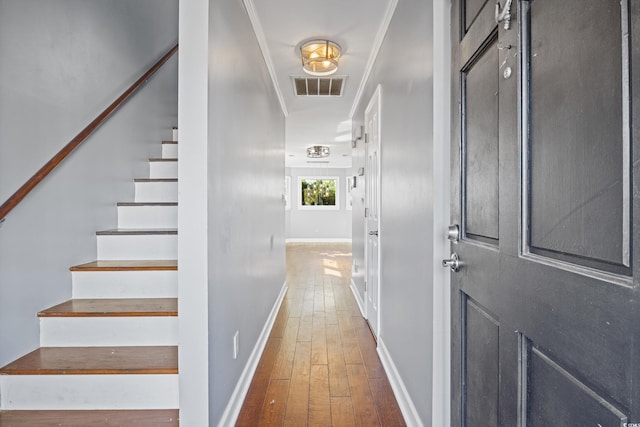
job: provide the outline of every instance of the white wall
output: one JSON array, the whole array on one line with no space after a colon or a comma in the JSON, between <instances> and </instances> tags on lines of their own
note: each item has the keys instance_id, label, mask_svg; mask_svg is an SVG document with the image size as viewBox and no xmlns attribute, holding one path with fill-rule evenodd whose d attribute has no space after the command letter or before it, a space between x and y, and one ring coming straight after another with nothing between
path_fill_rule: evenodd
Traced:
<instances>
[{"instance_id":1,"label":"white wall","mask_svg":"<svg viewBox=\"0 0 640 427\"><path fill-rule=\"evenodd\" d=\"M0 5L0 195L0 204L144 72L177 41L178 0L1 0ZM171 137L171 127L177 125L177 60L175 56L141 91L99 129L16 208L9 214L0 228L0 366L38 346L39 332L36 312L69 298L71 294L69 266L96 259L96 230L116 227L116 202L133 200L133 178L146 176L146 158L160 154L160 141Z\"/></svg>"},{"instance_id":2,"label":"white wall","mask_svg":"<svg viewBox=\"0 0 640 427\"><path fill-rule=\"evenodd\" d=\"M433 282L434 270L441 268L434 263L434 210L442 208L434 205L434 186L441 185L441 177L435 178L434 169L433 12L432 1L418 0L407 0L399 2L354 118L354 126L362 124L366 107L378 84L382 85L381 130L381 206L379 230L381 250L380 346L386 348L391 362L397 370L397 377L391 372L392 380L400 380L406 388L408 401L401 402L409 412L415 410L411 421L431 425L432 416L433 286L440 285ZM362 203L354 205L353 236L354 261L364 268ZM359 143L354 153L353 168L363 167L364 144ZM353 275L359 293L363 293L362 275Z\"/></svg>"},{"instance_id":3,"label":"white wall","mask_svg":"<svg viewBox=\"0 0 640 427\"><path fill-rule=\"evenodd\" d=\"M450 273L448 269L439 268L442 259L450 257L450 243L445 237L450 218L450 149L456 144L450 142L451 108L450 90L451 80L451 0L433 0L433 56L434 60L433 75L433 169L432 174L434 182L433 189L433 265L434 265L432 286L433 294L433 389L432 425L450 426L451 379L450 360L451 341L450 336L450 300Z\"/></svg>"},{"instance_id":4,"label":"white wall","mask_svg":"<svg viewBox=\"0 0 640 427\"><path fill-rule=\"evenodd\" d=\"M178 121L180 141L178 145L180 164L178 172L179 185L178 204L178 260L179 266L178 277L179 373L180 423L184 426L206 425L209 417L209 329L208 324L209 312L208 289L208 179L208 90L209 68L208 45L209 19L208 14L209 0L191 0L179 2L179 35L180 43L179 66L179 114Z\"/></svg>"},{"instance_id":5,"label":"white wall","mask_svg":"<svg viewBox=\"0 0 640 427\"><path fill-rule=\"evenodd\" d=\"M286 174L291 177L291 196L290 203L291 209L286 211L285 215L286 229L286 238L290 241L346 241L351 239L351 215L352 211L347 209L347 195L346 184L350 169L338 168L286 168ZM323 209L313 210L299 208L300 198L298 183L299 177L308 177L311 176L333 176L338 177L339 208L335 210L327 210Z\"/></svg>"}]
</instances>

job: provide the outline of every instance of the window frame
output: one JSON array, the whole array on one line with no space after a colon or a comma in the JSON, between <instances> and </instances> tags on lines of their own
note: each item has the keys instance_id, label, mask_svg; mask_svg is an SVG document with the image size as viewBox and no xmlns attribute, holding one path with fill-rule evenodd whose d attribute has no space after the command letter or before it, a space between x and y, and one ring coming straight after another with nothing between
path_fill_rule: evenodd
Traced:
<instances>
[{"instance_id":1,"label":"window frame","mask_svg":"<svg viewBox=\"0 0 640 427\"><path fill-rule=\"evenodd\" d=\"M306 176L298 176L297 183L297 197L298 199L297 206L299 210L340 210L340 197L341 193L340 188L340 180L339 176L327 176L310 175ZM335 197L336 205L303 205L302 188L302 181L308 181L312 180L316 181L320 180L324 181L335 180Z\"/></svg>"}]
</instances>

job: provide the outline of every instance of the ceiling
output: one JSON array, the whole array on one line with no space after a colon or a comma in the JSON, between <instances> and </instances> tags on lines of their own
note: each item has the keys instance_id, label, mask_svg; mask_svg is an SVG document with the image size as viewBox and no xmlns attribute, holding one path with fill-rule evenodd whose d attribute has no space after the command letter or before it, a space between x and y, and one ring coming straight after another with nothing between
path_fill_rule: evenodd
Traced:
<instances>
[{"instance_id":1,"label":"ceiling","mask_svg":"<svg viewBox=\"0 0 640 427\"><path fill-rule=\"evenodd\" d=\"M358 99L385 33L397 0L244 0L286 116L286 167L350 167L352 131L350 118L354 102ZM346 76L343 94L339 97L313 96L296 96L293 89L292 76L304 76L298 49L300 43L313 38L326 38L339 44L343 51L336 76ZM332 154L326 159L309 159L306 155L306 148L313 145L328 145Z\"/></svg>"}]
</instances>

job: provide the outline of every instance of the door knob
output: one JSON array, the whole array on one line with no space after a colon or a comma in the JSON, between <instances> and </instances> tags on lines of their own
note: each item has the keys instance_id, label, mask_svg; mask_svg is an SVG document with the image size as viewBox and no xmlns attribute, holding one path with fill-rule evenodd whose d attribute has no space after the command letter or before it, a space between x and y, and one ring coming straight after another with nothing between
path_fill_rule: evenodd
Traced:
<instances>
[{"instance_id":1,"label":"door knob","mask_svg":"<svg viewBox=\"0 0 640 427\"><path fill-rule=\"evenodd\" d=\"M378 236L378 231L376 230L372 231L368 231L370 232L368 234L372 236Z\"/></svg>"},{"instance_id":2,"label":"door knob","mask_svg":"<svg viewBox=\"0 0 640 427\"><path fill-rule=\"evenodd\" d=\"M446 259L442 260L442 266L444 267L448 267L452 270L451 271L455 272L459 271L460 267L461 264L458 256L457 253L453 253L450 259Z\"/></svg>"}]
</instances>

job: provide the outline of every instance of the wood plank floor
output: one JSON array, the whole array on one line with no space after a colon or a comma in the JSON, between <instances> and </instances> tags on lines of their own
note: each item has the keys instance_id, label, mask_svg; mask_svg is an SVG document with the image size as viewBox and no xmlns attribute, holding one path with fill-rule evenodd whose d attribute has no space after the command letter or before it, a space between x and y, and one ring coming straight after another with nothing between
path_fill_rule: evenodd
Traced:
<instances>
[{"instance_id":1,"label":"wood plank floor","mask_svg":"<svg viewBox=\"0 0 640 427\"><path fill-rule=\"evenodd\" d=\"M74 266L70 268L70 271L152 271L177 270L177 260L98 260L88 263Z\"/></svg>"},{"instance_id":2,"label":"wood plank floor","mask_svg":"<svg viewBox=\"0 0 640 427\"><path fill-rule=\"evenodd\" d=\"M128 347L41 347L1 368L0 375L92 375L123 374L178 374L178 346L146 346L136 347L130 346Z\"/></svg>"},{"instance_id":3,"label":"wood plank floor","mask_svg":"<svg viewBox=\"0 0 640 427\"><path fill-rule=\"evenodd\" d=\"M95 411L81 410L58 410L36 411L25 410L11 411L0 411L0 426L5 427L57 427L61 426L72 427L92 426L99 427L122 427L126 426L147 427L175 427L179 426L178 415L178 410L170 409L166 410L125 410L121 411L111 410L99 410Z\"/></svg>"},{"instance_id":4,"label":"wood plank floor","mask_svg":"<svg viewBox=\"0 0 640 427\"><path fill-rule=\"evenodd\" d=\"M42 311L38 313L38 317L132 317L155 316L177 316L177 298L138 298L134 299L73 299L62 303Z\"/></svg>"},{"instance_id":5,"label":"wood plank floor","mask_svg":"<svg viewBox=\"0 0 640 427\"><path fill-rule=\"evenodd\" d=\"M375 341L359 311L349 287L351 275L351 244L287 244L287 281L289 289L278 315L238 419L236 426L380 426L389 427L406 425L376 351Z\"/></svg>"}]
</instances>

